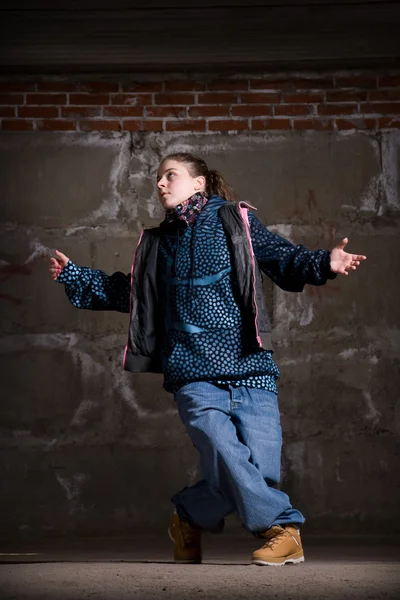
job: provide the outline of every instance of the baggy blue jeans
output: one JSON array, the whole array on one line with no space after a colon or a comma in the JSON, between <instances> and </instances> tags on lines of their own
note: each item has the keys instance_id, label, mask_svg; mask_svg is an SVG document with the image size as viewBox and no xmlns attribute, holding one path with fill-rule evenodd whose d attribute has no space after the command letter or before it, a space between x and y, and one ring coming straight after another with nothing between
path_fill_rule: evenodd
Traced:
<instances>
[{"instance_id":1,"label":"baggy blue jeans","mask_svg":"<svg viewBox=\"0 0 400 600\"><path fill-rule=\"evenodd\" d=\"M236 511L244 527L255 535L277 524L303 523L305 519L299 511L292 508L287 494L271 486L279 482L282 440L282 435L277 395L268 391L245 387L218 386L205 382L197 382L184 385L175 395L179 414L194 445L200 454L203 479L175 494L172 499L180 516L211 532L218 532L223 529L225 516Z\"/></svg>"}]
</instances>

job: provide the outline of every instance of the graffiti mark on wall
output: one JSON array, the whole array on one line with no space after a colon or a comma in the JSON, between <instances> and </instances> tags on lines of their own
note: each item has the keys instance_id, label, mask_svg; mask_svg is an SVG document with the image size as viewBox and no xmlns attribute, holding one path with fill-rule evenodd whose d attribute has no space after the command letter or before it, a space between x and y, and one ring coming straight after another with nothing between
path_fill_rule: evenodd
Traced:
<instances>
[{"instance_id":1,"label":"graffiti mark on wall","mask_svg":"<svg viewBox=\"0 0 400 600\"><path fill-rule=\"evenodd\" d=\"M30 240L30 246L33 251L24 263L10 263L7 261L0 259L0 288L9 280L13 277L22 275L24 276L28 276L32 274L32 269L30 266L45 258L50 258L53 254L53 250L45 246L37 240ZM19 298L4 292L0 292L0 299L8 301L16 305L20 305L23 301Z\"/></svg>"},{"instance_id":2,"label":"graffiti mark on wall","mask_svg":"<svg viewBox=\"0 0 400 600\"><path fill-rule=\"evenodd\" d=\"M10 279L15 276L20 275L31 275L32 269L24 264L12 264L8 263L0 266L0 287ZM0 291L0 299L8 301L16 305L21 304L21 299L12 295Z\"/></svg>"},{"instance_id":3,"label":"graffiti mark on wall","mask_svg":"<svg viewBox=\"0 0 400 600\"><path fill-rule=\"evenodd\" d=\"M333 247L336 235L336 230L334 222L326 219L321 213L319 207L317 198L314 190L309 188L307 191L307 197L305 203L290 214L290 218L295 221L311 226L317 235L317 243L316 247L320 247L321 244Z\"/></svg>"}]
</instances>

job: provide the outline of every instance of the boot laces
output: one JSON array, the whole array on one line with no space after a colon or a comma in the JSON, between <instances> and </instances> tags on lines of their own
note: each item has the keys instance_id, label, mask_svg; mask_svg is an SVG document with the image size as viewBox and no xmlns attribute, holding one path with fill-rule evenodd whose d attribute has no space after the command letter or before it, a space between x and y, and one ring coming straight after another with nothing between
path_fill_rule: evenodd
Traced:
<instances>
[{"instance_id":1,"label":"boot laces","mask_svg":"<svg viewBox=\"0 0 400 600\"><path fill-rule=\"evenodd\" d=\"M269 537L263 546L263 548L267 548L268 547L272 549L272 548L284 538L290 535L285 529L280 530L282 531L275 532L275 531L270 533L271 537Z\"/></svg>"}]
</instances>

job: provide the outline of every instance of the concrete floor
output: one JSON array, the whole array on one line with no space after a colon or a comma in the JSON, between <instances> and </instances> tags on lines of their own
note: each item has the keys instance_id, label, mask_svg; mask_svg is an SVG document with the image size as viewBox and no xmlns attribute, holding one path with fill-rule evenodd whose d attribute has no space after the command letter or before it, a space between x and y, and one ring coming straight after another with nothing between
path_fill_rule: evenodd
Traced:
<instances>
[{"instance_id":1,"label":"concrete floor","mask_svg":"<svg viewBox=\"0 0 400 600\"><path fill-rule=\"evenodd\" d=\"M125 600L132 598L140 600L159 600L226 599L235 600L282 599L289 600L330 599L353 600L400 599L400 545L394 538L334 538L303 537L306 560L302 565L279 567L259 567L249 564L250 553L261 544L253 537L222 535L204 537L204 561L202 565L175 565L171 558L172 546L164 537L111 539L62 539L0 543L0 600L69 600L90 598L96 600Z\"/></svg>"}]
</instances>

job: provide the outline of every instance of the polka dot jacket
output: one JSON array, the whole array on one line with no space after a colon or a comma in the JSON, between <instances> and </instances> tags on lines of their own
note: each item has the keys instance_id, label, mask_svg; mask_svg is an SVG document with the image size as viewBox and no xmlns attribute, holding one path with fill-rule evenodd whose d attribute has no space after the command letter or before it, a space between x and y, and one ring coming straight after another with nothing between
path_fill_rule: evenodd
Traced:
<instances>
[{"instance_id":1,"label":"polka dot jacket","mask_svg":"<svg viewBox=\"0 0 400 600\"><path fill-rule=\"evenodd\" d=\"M241 314L232 292L231 263L226 237L217 211L212 209L216 200L213 196L205 206L198 220L185 226L180 223L165 228L165 232L160 241L158 264L159 284L163 300L166 334L162 351L165 388L173 393L186 382L205 381L236 386L256 387L277 393L276 381L279 376L279 370L272 358L271 352L262 349L252 354L244 354L242 339L243 332ZM323 284L329 271L329 252L324 250L312 252L303 246L297 246L269 231L250 211L249 218L251 239L255 255L261 269L281 287L289 290L293 287L296 291L306 283Z\"/></svg>"},{"instance_id":2,"label":"polka dot jacket","mask_svg":"<svg viewBox=\"0 0 400 600\"><path fill-rule=\"evenodd\" d=\"M201 211L201 217L189 222L173 221L163 228L158 255L158 281L164 314L164 339L162 347L162 358L165 389L173 393L183 385L195 381L208 381L220 384L242 385L261 388L277 393L276 382L279 372L270 352L262 349L252 354L243 354L241 314L233 296L230 257L226 239L215 203L221 205L221 198L212 196ZM301 245L297 246L267 229L253 214L249 212L250 233L254 254L262 271L284 290L299 291L306 284L321 285L335 276L330 270L330 252L326 250L311 251ZM65 284L67 296L75 307L96 310L116 310L129 313L130 276L119 272L108 277L103 271L77 266L70 260L56 281Z\"/></svg>"}]
</instances>

